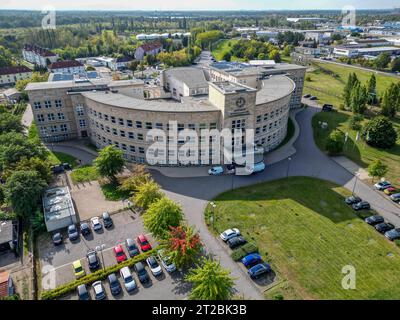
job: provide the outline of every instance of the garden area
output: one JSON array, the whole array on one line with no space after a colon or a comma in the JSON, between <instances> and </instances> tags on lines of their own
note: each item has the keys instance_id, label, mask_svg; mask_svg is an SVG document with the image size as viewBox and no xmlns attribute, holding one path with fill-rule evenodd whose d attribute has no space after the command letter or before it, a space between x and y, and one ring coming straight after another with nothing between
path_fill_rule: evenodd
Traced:
<instances>
[{"instance_id":1,"label":"garden area","mask_svg":"<svg viewBox=\"0 0 400 320\"><path fill-rule=\"evenodd\" d=\"M400 294L398 279L400 275L400 248L389 241L358 217L350 207L345 204L344 198L350 195L349 191L330 182L306 177L296 177L242 188L221 194L213 201L216 205L215 212L214 230L209 219L211 215L206 211L206 221L210 228L216 235L229 228L238 227L246 239L256 245L264 260L271 264L272 269L278 274L278 284L264 294L269 299L397 299ZM356 290L344 290L341 285L343 276L342 267L352 265L356 270Z\"/></svg>"}]
</instances>

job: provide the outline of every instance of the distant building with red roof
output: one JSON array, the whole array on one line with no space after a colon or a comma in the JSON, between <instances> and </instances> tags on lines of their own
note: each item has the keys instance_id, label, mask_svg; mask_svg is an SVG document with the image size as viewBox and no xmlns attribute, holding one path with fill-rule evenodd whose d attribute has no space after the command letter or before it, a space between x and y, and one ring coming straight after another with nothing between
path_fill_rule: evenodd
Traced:
<instances>
[{"instance_id":1,"label":"distant building with red roof","mask_svg":"<svg viewBox=\"0 0 400 320\"><path fill-rule=\"evenodd\" d=\"M157 42L147 43L144 44L138 47L135 52L135 59L140 61L143 60L146 55L155 55L161 52L163 48L162 44L158 41Z\"/></svg>"},{"instance_id":2,"label":"distant building with red roof","mask_svg":"<svg viewBox=\"0 0 400 320\"><path fill-rule=\"evenodd\" d=\"M58 55L49 50L40 47L36 45L29 44L25 44L23 49L22 52L24 59L25 60L35 65L45 68L49 64L56 62L59 58Z\"/></svg>"},{"instance_id":3,"label":"distant building with red roof","mask_svg":"<svg viewBox=\"0 0 400 320\"><path fill-rule=\"evenodd\" d=\"M54 73L75 74L84 73L85 71L84 65L80 62L75 60L65 60L61 61L58 61L53 63L48 67L51 72Z\"/></svg>"},{"instance_id":4,"label":"distant building with red roof","mask_svg":"<svg viewBox=\"0 0 400 320\"><path fill-rule=\"evenodd\" d=\"M29 79L32 75L32 70L28 68L25 66L10 66L8 67L4 67L0 68L0 86L3 86L15 84L17 81L22 80Z\"/></svg>"}]
</instances>

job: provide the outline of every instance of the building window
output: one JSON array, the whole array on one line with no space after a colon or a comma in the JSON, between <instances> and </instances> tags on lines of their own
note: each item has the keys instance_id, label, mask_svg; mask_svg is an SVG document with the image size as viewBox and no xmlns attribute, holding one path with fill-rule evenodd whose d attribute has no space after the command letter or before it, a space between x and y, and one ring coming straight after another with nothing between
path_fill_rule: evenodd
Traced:
<instances>
[{"instance_id":1,"label":"building window","mask_svg":"<svg viewBox=\"0 0 400 320\"><path fill-rule=\"evenodd\" d=\"M44 104L45 104L45 108L48 108L46 109L51 108L51 101L45 101Z\"/></svg>"},{"instance_id":2,"label":"building window","mask_svg":"<svg viewBox=\"0 0 400 320\"><path fill-rule=\"evenodd\" d=\"M111 116L111 121L112 123L116 123L116 118L113 116Z\"/></svg>"},{"instance_id":3,"label":"building window","mask_svg":"<svg viewBox=\"0 0 400 320\"><path fill-rule=\"evenodd\" d=\"M128 132L128 135L129 139L134 139L134 133L132 132Z\"/></svg>"},{"instance_id":4,"label":"building window","mask_svg":"<svg viewBox=\"0 0 400 320\"><path fill-rule=\"evenodd\" d=\"M127 120L127 126L129 127L133 127L133 123L132 120Z\"/></svg>"},{"instance_id":5,"label":"building window","mask_svg":"<svg viewBox=\"0 0 400 320\"><path fill-rule=\"evenodd\" d=\"M106 114L104 114L104 119L105 121L109 121L109 116Z\"/></svg>"},{"instance_id":6,"label":"building window","mask_svg":"<svg viewBox=\"0 0 400 320\"><path fill-rule=\"evenodd\" d=\"M136 128L140 129L141 127L142 129L142 122L140 121L136 121Z\"/></svg>"},{"instance_id":7,"label":"building window","mask_svg":"<svg viewBox=\"0 0 400 320\"><path fill-rule=\"evenodd\" d=\"M60 100L55 100L55 107L60 108L62 107L62 101Z\"/></svg>"},{"instance_id":8,"label":"building window","mask_svg":"<svg viewBox=\"0 0 400 320\"><path fill-rule=\"evenodd\" d=\"M120 118L118 119L119 121L119 125L123 126L124 124L124 119Z\"/></svg>"},{"instance_id":9,"label":"building window","mask_svg":"<svg viewBox=\"0 0 400 320\"><path fill-rule=\"evenodd\" d=\"M152 128L152 123L150 122L146 122L146 129L151 130Z\"/></svg>"},{"instance_id":10,"label":"building window","mask_svg":"<svg viewBox=\"0 0 400 320\"><path fill-rule=\"evenodd\" d=\"M80 118L79 123L80 128L82 128L86 127L86 123L85 119L81 119Z\"/></svg>"},{"instance_id":11,"label":"building window","mask_svg":"<svg viewBox=\"0 0 400 320\"><path fill-rule=\"evenodd\" d=\"M43 136L47 135L47 128L45 127L40 127L39 131L40 129L40 134Z\"/></svg>"},{"instance_id":12,"label":"building window","mask_svg":"<svg viewBox=\"0 0 400 320\"><path fill-rule=\"evenodd\" d=\"M115 141L114 144L118 149L119 147L119 142Z\"/></svg>"},{"instance_id":13,"label":"building window","mask_svg":"<svg viewBox=\"0 0 400 320\"><path fill-rule=\"evenodd\" d=\"M58 129L57 125L54 125L50 127L51 129L51 133L55 133L59 130Z\"/></svg>"},{"instance_id":14,"label":"building window","mask_svg":"<svg viewBox=\"0 0 400 320\"><path fill-rule=\"evenodd\" d=\"M77 105L76 110L78 116L84 116L84 110L83 106L78 106Z\"/></svg>"},{"instance_id":15,"label":"building window","mask_svg":"<svg viewBox=\"0 0 400 320\"><path fill-rule=\"evenodd\" d=\"M143 141L143 134L139 134L141 133L137 134L137 136L138 140Z\"/></svg>"},{"instance_id":16,"label":"building window","mask_svg":"<svg viewBox=\"0 0 400 320\"><path fill-rule=\"evenodd\" d=\"M59 121L60 120L64 120L65 118L64 113L59 113L57 114L58 116Z\"/></svg>"},{"instance_id":17,"label":"building window","mask_svg":"<svg viewBox=\"0 0 400 320\"><path fill-rule=\"evenodd\" d=\"M188 128L191 130L195 130L196 128L195 124L188 124Z\"/></svg>"},{"instance_id":18,"label":"building window","mask_svg":"<svg viewBox=\"0 0 400 320\"><path fill-rule=\"evenodd\" d=\"M127 145L125 144L123 144L121 145L123 150L127 150Z\"/></svg>"},{"instance_id":19,"label":"building window","mask_svg":"<svg viewBox=\"0 0 400 320\"><path fill-rule=\"evenodd\" d=\"M257 115L256 121L257 123L261 122L261 118L262 120L261 115L259 115L258 117Z\"/></svg>"},{"instance_id":20,"label":"building window","mask_svg":"<svg viewBox=\"0 0 400 320\"><path fill-rule=\"evenodd\" d=\"M41 103L39 102L34 102L34 109L36 110L41 109Z\"/></svg>"},{"instance_id":21,"label":"building window","mask_svg":"<svg viewBox=\"0 0 400 320\"><path fill-rule=\"evenodd\" d=\"M145 152L144 147L139 147L139 152L140 154L144 154Z\"/></svg>"},{"instance_id":22,"label":"building window","mask_svg":"<svg viewBox=\"0 0 400 320\"><path fill-rule=\"evenodd\" d=\"M67 125L65 124L61 124L60 127L60 131L63 132L67 132Z\"/></svg>"},{"instance_id":23,"label":"building window","mask_svg":"<svg viewBox=\"0 0 400 320\"><path fill-rule=\"evenodd\" d=\"M55 117L53 113L48 113L50 114L47 114L48 121L54 121L55 119Z\"/></svg>"},{"instance_id":24,"label":"building window","mask_svg":"<svg viewBox=\"0 0 400 320\"><path fill-rule=\"evenodd\" d=\"M40 122L44 122L45 121L44 116L43 114L38 114L37 117L37 121Z\"/></svg>"},{"instance_id":25,"label":"building window","mask_svg":"<svg viewBox=\"0 0 400 320\"><path fill-rule=\"evenodd\" d=\"M125 131L121 130L120 131L120 135L121 137L125 137L126 135Z\"/></svg>"},{"instance_id":26,"label":"building window","mask_svg":"<svg viewBox=\"0 0 400 320\"><path fill-rule=\"evenodd\" d=\"M114 128L112 129L113 135L118 135L117 131L118 130Z\"/></svg>"},{"instance_id":27,"label":"building window","mask_svg":"<svg viewBox=\"0 0 400 320\"><path fill-rule=\"evenodd\" d=\"M106 126L105 129L107 133L110 133L110 127Z\"/></svg>"},{"instance_id":28,"label":"building window","mask_svg":"<svg viewBox=\"0 0 400 320\"><path fill-rule=\"evenodd\" d=\"M210 123L210 129L217 129L217 123Z\"/></svg>"},{"instance_id":29,"label":"building window","mask_svg":"<svg viewBox=\"0 0 400 320\"><path fill-rule=\"evenodd\" d=\"M161 123L156 123L156 125L155 125L157 129L163 129L163 124Z\"/></svg>"},{"instance_id":30,"label":"building window","mask_svg":"<svg viewBox=\"0 0 400 320\"><path fill-rule=\"evenodd\" d=\"M131 145L130 146L130 152L136 152L135 146Z\"/></svg>"}]
</instances>

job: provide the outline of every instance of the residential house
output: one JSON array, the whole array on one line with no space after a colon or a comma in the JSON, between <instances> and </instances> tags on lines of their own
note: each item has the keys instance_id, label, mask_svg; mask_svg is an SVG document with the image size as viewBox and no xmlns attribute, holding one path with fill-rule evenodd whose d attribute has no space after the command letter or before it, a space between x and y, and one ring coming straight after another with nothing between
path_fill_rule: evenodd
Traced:
<instances>
[{"instance_id":1,"label":"residential house","mask_svg":"<svg viewBox=\"0 0 400 320\"><path fill-rule=\"evenodd\" d=\"M58 56L58 55L48 50L35 45L29 44L25 44L25 45L22 51L23 58L30 63L44 68L48 65L57 61L59 57Z\"/></svg>"},{"instance_id":2,"label":"residential house","mask_svg":"<svg viewBox=\"0 0 400 320\"><path fill-rule=\"evenodd\" d=\"M155 55L161 52L163 48L161 43L159 42L154 42L152 43L146 43L138 47L135 52L135 59L138 60L143 60L146 55Z\"/></svg>"},{"instance_id":3,"label":"residential house","mask_svg":"<svg viewBox=\"0 0 400 320\"><path fill-rule=\"evenodd\" d=\"M74 60L67 60L63 61L58 61L53 63L49 66L49 70L53 73L73 74L84 73L85 71L84 65L78 61Z\"/></svg>"},{"instance_id":4,"label":"residential house","mask_svg":"<svg viewBox=\"0 0 400 320\"><path fill-rule=\"evenodd\" d=\"M12 85L16 83L17 81L31 78L32 74L32 70L28 68L25 66L9 66L11 67L6 67L0 68L0 86Z\"/></svg>"},{"instance_id":5,"label":"residential house","mask_svg":"<svg viewBox=\"0 0 400 320\"><path fill-rule=\"evenodd\" d=\"M127 69L129 64L134 60L130 57L120 57L111 60L108 65L111 70L115 71Z\"/></svg>"}]
</instances>

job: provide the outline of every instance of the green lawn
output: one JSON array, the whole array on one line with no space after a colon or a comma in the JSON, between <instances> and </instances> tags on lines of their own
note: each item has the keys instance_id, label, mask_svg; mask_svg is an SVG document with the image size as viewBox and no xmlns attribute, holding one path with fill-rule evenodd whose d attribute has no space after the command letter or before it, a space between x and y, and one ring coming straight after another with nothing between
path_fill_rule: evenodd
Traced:
<instances>
[{"instance_id":1,"label":"green lawn","mask_svg":"<svg viewBox=\"0 0 400 320\"><path fill-rule=\"evenodd\" d=\"M71 174L72 179L75 184L84 182L88 182L92 181L97 180L101 177L100 176L94 166L86 165L80 167L75 169Z\"/></svg>"},{"instance_id":2,"label":"green lawn","mask_svg":"<svg viewBox=\"0 0 400 320\"><path fill-rule=\"evenodd\" d=\"M315 142L321 150L325 150L326 140L330 133L335 127L344 133L349 132L349 138L344 149L343 154L358 164L362 167L367 168L370 163L378 159L385 163L389 169L387 176L391 182L400 184L400 136L395 146L389 150L375 148L368 145L361 139L356 142L355 143L357 132L349 128L348 124L348 120L351 115L349 112L340 111L338 112L321 112L316 114L313 118L312 122ZM328 131L321 129L319 122L327 122L329 127ZM396 120L394 124L397 129L400 130L400 121Z\"/></svg>"},{"instance_id":3,"label":"green lawn","mask_svg":"<svg viewBox=\"0 0 400 320\"><path fill-rule=\"evenodd\" d=\"M304 87L304 94L308 93L317 96L321 103L330 103L338 107L342 104L342 95L344 86L347 81L349 74L355 72L360 81L364 83L370 78L372 72L360 70L349 67L343 66L320 62L314 64L315 71L311 72L308 72L306 76L311 78L311 81L305 80ZM396 81L395 78L379 74L376 74L378 95L382 95L385 89L392 83ZM330 74L323 71L333 72ZM324 69L320 69L321 66Z\"/></svg>"},{"instance_id":4,"label":"green lawn","mask_svg":"<svg viewBox=\"0 0 400 320\"><path fill-rule=\"evenodd\" d=\"M78 161L76 157L60 152L54 152L50 151L50 153L48 159L52 166L53 165L57 165L61 163L69 163L72 167L73 168L77 166L78 166Z\"/></svg>"},{"instance_id":5,"label":"green lawn","mask_svg":"<svg viewBox=\"0 0 400 320\"><path fill-rule=\"evenodd\" d=\"M130 192L125 192L121 191L117 188L120 186L112 183L108 183L108 184L101 185L101 188L106 200L111 201L117 201L125 199L128 199L130 196Z\"/></svg>"},{"instance_id":6,"label":"green lawn","mask_svg":"<svg viewBox=\"0 0 400 320\"><path fill-rule=\"evenodd\" d=\"M217 43L212 51L213 56L214 56L217 61L223 60L223 57L225 53L230 51L230 47L232 46L240 40L230 39L224 39L226 40L221 40ZM232 57L231 61L239 60L238 58L234 57Z\"/></svg>"},{"instance_id":7,"label":"green lawn","mask_svg":"<svg viewBox=\"0 0 400 320\"><path fill-rule=\"evenodd\" d=\"M264 259L270 263L277 274L280 282L277 287L266 293L266 297L272 298L277 294L283 294L286 299L398 299L400 295L400 249L356 216L350 207L344 203L344 197L350 195L348 191L329 182L312 178L296 177L238 189L220 195L214 200L216 204L215 215L215 232L219 233L228 228L238 227L247 239L256 243ZM343 275L342 268L347 265L356 267L356 290L344 290L341 285ZM206 212L206 219L208 224L209 212Z\"/></svg>"}]
</instances>

